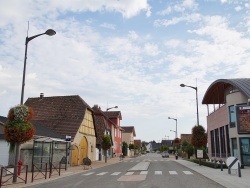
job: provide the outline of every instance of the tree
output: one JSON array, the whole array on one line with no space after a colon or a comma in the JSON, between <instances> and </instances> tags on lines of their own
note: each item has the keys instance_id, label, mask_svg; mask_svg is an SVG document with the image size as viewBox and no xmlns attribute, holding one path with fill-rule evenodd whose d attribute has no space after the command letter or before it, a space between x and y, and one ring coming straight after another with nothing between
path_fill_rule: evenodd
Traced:
<instances>
[{"instance_id":1,"label":"tree","mask_svg":"<svg viewBox=\"0 0 250 188\"><path fill-rule=\"evenodd\" d=\"M207 133L206 135L204 127L200 125L201 126L194 126L192 129L192 135L191 142L196 149L203 148L201 147L206 147L207 141Z\"/></svg>"},{"instance_id":2,"label":"tree","mask_svg":"<svg viewBox=\"0 0 250 188\"><path fill-rule=\"evenodd\" d=\"M206 148L207 140L207 133L205 131L204 127L200 125L201 126L194 126L192 129L192 135L191 142L197 151L197 149L202 149L204 152L204 148Z\"/></svg>"},{"instance_id":3,"label":"tree","mask_svg":"<svg viewBox=\"0 0 250 188\"><path fill-rule=\"evenodd\" d=\"M170 150L169 149L169 147L165 145L161 145L160 150L161 152L166 151Z\"/></svg>"},{"instance_id":4,"label":"tree","mask_svg":"<svg viewBox=\"0 0 250 188\"><path fill-rule=\"evenodd\" d=\"M194 149L192 144L186 140L185 139L182 143L182 152L183 150L186 154L187 152L188 158L189 160L190 158L190 157L193 153L193 149Z\"/></svg>"},{"instance_id":5,"label":"tree","mask_svg":"<svg viewBox=\"0 0 250 188\"><path fill-rule=\"evenodd\" d=\"M129 150L135 149L135 145L133 144L129 144Z\"/></svg>"},{"instance_id":6,"label":"tree","mask_svg":"<svg viewBox=\"0 0 250 188\"><path fill-rule=\"evenodd\" d=\"M127 156L127 152L128 144L126 142L122 142L122 152L124 156Z\"/></svg>"},{"instance_id":7,"label":"tree","mask_svg":"<svg viewBox=\"0 0 250 188\"><path fill-rule=\"evenodd\" d=\"M101 144L102 148L105 152L105 163L107 163L107 150L110 149L111 145L111 140L110 135L104 135L102 139L102 143Z\"/></svg>"}]
</instances>

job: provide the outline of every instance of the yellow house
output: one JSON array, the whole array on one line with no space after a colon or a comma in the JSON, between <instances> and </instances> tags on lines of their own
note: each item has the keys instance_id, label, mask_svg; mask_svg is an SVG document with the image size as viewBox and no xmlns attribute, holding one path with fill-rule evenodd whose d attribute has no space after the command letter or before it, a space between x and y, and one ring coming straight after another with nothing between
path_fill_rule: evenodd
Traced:
<instances>
[{"instance_id":1,"label":"yellow house","mask_svg":"<svg viewBox=\"0 0 250 188\"><path fill-rule=\"evenodd\" d=\"M94 120L93 115L93 111L91 107L78 95L66 96L62 96L46 97L42 94L40 94L40 97L34 98L28 98L24 105L26 105L33 108L35 115L33 119L37 122L39 122L43 125L53 130L61 135L65 138L67 137L71 137L71 144L70 151L68 154L69 160L71 165L78 165L82 164L83 158L88 157L94 162L96 158L96 133Z\"/></svg>"}]
</instances>

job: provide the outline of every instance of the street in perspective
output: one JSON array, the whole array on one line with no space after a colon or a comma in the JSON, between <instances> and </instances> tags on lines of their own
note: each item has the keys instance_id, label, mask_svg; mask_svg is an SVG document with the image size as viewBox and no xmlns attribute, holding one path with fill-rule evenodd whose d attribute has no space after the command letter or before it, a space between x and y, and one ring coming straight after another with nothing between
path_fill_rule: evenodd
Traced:
<instances>
[{"instance_id":1,"label":"street in perspective","mask_svg":"<svg viewBox=\"0 0 250 188\"><path fill-rule=\"evenodd\" d=\"M163 158L161 153L147 153L147 154L131 158L127 157L122 160L118 158L109 159L108 163L103 163L105 166L94 167L94 163L88 170L79 169L78 167L71 167L68 171L64 171L60 177L46 181L44 180L33 184L19 185L19 187L30 187L48 188L52 187L59 188L77 187L106 188L158 188L182 188L221 188L225 187L232 188L248 187L250 181L246 176L250 176L250 173L246 174L243 170L243 180L236 175L235 171L231 174L227 174L227 169L222 172L218 169L213 169L181 159L176 160L175 156L171 154L169 158Z\"/></svg>"}]
</instances>

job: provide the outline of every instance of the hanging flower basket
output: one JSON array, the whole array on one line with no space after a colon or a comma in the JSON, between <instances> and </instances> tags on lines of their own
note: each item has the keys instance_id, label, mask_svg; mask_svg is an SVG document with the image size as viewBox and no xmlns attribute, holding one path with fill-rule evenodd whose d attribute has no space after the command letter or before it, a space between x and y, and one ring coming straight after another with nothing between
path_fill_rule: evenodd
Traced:
<instances>
[{"instance_id":1,"label":"hanging flower basket","mask_svg":"<svg viewBox=\"0 0 250 188\"><path fill-rule=\"evenodd\" d=\"M10 151L14 151L15 144L21 144L31 139L32 139L33 136L35 132L35 130L31 122L30 121L34 114L32 109L24 105L20 105L10 109L8 115L8 119L5 125L4 131L5 139L6 141L10 143Z\"/></svg>"}]
</instances>

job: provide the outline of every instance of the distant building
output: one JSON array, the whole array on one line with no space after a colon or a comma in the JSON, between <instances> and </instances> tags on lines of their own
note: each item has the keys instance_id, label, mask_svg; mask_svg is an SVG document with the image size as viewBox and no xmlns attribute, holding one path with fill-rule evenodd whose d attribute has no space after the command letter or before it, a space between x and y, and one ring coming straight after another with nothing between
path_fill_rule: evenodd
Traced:
<instances>
[{"instance_id":1,"label":"distant building","mask_svg":"<svg viewBox=\"0 0 250 188\"><path fill-rule=\"evenodd\" d=\"M193 134L181 134L181 142L183 142L185 140L190 143L191 143L192 135Z\"/></svg>"}]
</instances>

